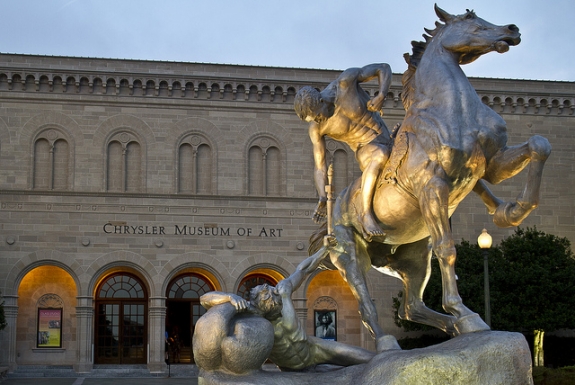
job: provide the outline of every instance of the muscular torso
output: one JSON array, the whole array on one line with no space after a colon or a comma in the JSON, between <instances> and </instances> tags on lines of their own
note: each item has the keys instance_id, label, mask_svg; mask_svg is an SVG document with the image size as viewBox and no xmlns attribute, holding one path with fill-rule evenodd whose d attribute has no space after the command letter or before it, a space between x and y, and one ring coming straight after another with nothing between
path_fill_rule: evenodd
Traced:
<instances>
[{"instance_id":1,"label":"muscular torso","mask_svg":"<svg viewBox=\"0 0 575 385\"><path fill-rule=\"evenodd\" d=\"M303 369L314 364L312 353L312 349L308 341L307 336L301 327L298 328L292 332L285 329L282 323L281 319L272 322L274 329L274 343L270 357L273 362L280 367L295 370Z\"/></svg>"},{"instance_id":2,"label":"muscular torso","mask_svg":"<svg viewBox=\"0 0 575 385\"><path fill-rule=\"evenodd\" d=\"M389 140L389 132L379 113L367 110L368 95L357 85L351 85L339 84L337 90L325 90L329 92L336 91L335 106L334 114L327 120L319 124L320 136L328 136L336 140L347 143L353 151L357 151L359 147L372 142L378 138L378 142L387 143Z\"/></svg>"}]
</instances>

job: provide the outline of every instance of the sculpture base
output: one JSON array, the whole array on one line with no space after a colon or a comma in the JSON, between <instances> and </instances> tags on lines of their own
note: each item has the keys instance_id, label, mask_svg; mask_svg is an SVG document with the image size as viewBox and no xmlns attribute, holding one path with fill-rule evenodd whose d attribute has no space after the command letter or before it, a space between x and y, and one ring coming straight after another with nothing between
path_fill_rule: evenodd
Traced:
<instances>
[{"instance_id":1,"label":"sculpture base","mask_svg":"<svg viewBox=\"0 0 575 385\"><path fill-rule=\"evenodd\" d=\"M533 384L530 350L523 335L516 333L493 331L486 331L461 335L441 344L421 349L385 351L374 357L371 362L328 372L303 373L259 371L243 376L232 375L220 372L199 372L199 385L233 384L238 385L294 385L326 383L333 385L372 385L395 384L409 385L462 384L476 385L485 384L524 385Z\"/></svg>"}]
</instances>

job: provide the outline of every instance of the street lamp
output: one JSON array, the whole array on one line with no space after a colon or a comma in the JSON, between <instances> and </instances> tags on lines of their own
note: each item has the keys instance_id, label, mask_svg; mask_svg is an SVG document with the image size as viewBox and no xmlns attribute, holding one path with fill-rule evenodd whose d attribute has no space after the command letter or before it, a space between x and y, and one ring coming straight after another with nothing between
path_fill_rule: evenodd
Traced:
<instances>
[{"instance_id":1,"label":"street lamp","mask_svg":"<svg viewBox=\"0 0 575 385\"><path fill-rule=\"evenodd\" d=\"M484 284L485 306L485 321L490 328L491 326L491 318L490 299L489 280L488 257L488 250L492 244L492 238L485 228L484 228L478 238L478 244L482 251L484 259Z\"/></svg>"}]
</instances>

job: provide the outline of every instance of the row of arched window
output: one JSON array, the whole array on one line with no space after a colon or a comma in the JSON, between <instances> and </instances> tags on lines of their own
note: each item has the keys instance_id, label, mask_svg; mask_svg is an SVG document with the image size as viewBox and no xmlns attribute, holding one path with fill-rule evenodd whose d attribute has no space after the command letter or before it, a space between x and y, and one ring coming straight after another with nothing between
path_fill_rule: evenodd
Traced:
<instances>
[{"instance_id":1,"label":"row of arched window","mask_svg":"<svg viewBox=\"0 0 575 385\"><path fill-rule=\"evenodd\" d=\"M73 172L74 151L66 134L59 130L51 128L43 131L35 139L33 153L32 187L36 190L70 190ZM142 143L134 133L122 130L109 137L105 150L105 190L111 192L131 192L136 193L145 191L145 152ZM177 193L188 194L216 194L216 165L214 149L209 140L202 135L194 133L186 136L181 140L177 148L176 177L176 185ZM263 135L252 141L248 149L247 166L247 193L251 195L282 196L285 185L282 180L285 175L280 147L274 138Z\"/></svg>"},{"instance_id":2,"label":"row of arched window","mask_svg":"<svg viewBox=\"0 0 575 385\"><path fill-rule=\"evenodd\" d=\"M65 133L54 128L50 128L39 133L36 138L33 151L32 190L71 190L74 170L74 150L69 139ZM106 144L105 155L105 192L134 193L145 192L145 179L146 161L143 145L135 134L126 130L121 130L110 136ZM176 193L206 195L217 193L216 182L216 158L212 144L205 136L197 133L190 133L182 138L177 147L176 176ZM273 137L262 135L252 140L249 145L246 156L246 191L247 195L266 196L281 196L285 194L285 174L282 148ZM327 147L329 161L334 161L334 186L338 192L349 183L353 177L349 163L354 158L349 158L347 151L340 143L329 141Z\"/></svg>"}]
</instances>

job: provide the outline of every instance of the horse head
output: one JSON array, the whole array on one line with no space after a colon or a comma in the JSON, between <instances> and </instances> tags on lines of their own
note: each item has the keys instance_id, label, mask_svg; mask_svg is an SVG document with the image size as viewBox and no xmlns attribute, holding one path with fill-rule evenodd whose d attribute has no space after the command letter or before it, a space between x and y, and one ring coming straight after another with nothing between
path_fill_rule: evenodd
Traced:
<instances>
[{"instance_id":1,"label":"horse head","mask_svg":"<svg viewBox=\"0 0 575 385\"><path fill-rule=\"evenodd\" d=\"M441 43L444 48L454 54L458 57L459 64L465 64L470 63L475 60L480 56L489 52L495 51L502 53L509 51L509 46L514 46L521 42L519 29L516 25L512 24L501 26L494 25L480 18L472 11L467 10L466 14L458 15L452 15L435 5L435 11L438 17L445 24L441 29L439 24L437 30L441 36ZM426 31L433 35L433 31Z\"/></svg>"}]
</instances>

